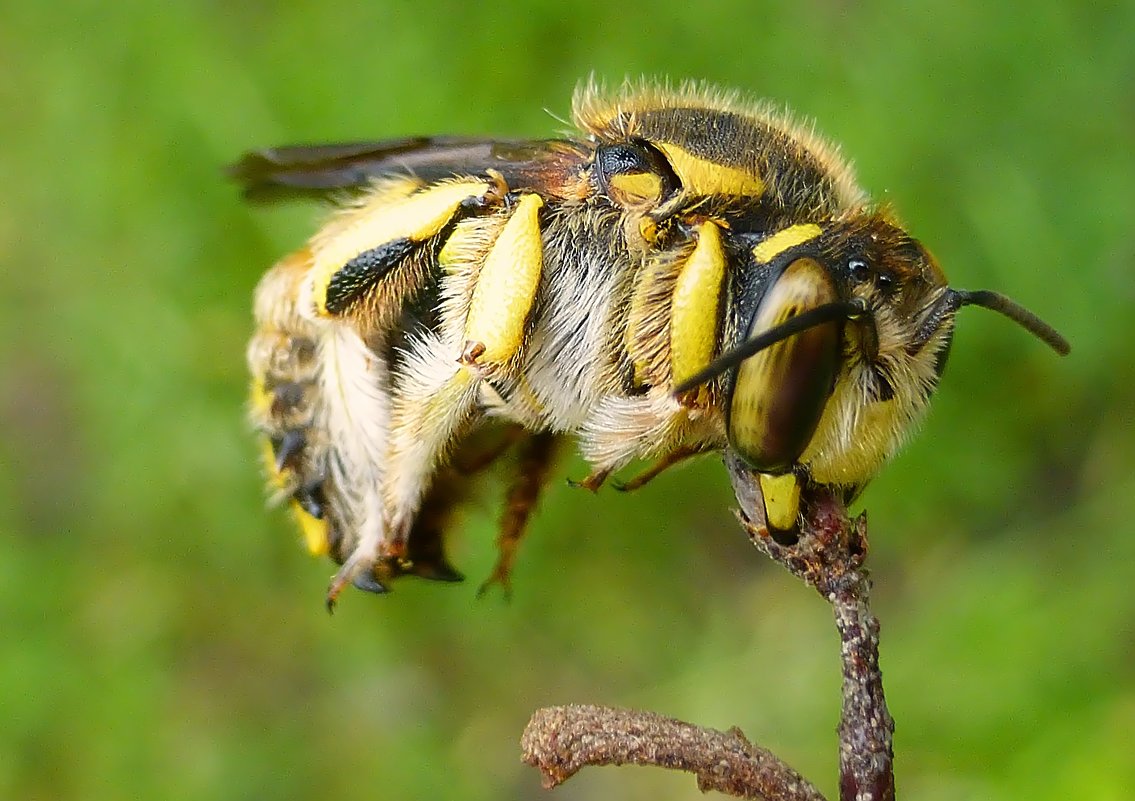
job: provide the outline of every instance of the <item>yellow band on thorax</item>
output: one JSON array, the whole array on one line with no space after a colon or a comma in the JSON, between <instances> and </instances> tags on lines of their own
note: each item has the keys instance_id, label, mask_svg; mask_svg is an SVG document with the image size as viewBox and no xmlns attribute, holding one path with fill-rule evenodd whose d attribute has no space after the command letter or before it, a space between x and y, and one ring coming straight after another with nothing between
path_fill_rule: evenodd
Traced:
<instances>
[{"instance_id":1,"label":"yellow band on thorax","mask_svg":"<svg viewBox=\"0 0 1135 801\"><path fill-rule=\"evenodd\" d=\"M666 156L686 191L697 196L732 195L756 198L764 193L766 185L763 179L754 172L731 166L720 164L698 156L679 146L671 143L659 143L659 147Z\"/></svg>"}]
</instances>

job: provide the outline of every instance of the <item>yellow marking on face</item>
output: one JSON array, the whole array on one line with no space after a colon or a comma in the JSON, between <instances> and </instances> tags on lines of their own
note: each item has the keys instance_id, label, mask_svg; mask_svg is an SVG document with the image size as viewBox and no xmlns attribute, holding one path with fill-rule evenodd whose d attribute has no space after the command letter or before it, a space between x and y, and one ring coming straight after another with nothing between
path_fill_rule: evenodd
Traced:
<instances>
[{"instance_id":1,"label":"yellow marking on face","mask_svg":"<svg viewBox=\"0 0 1135 801\"><path fill-rule=\"evenodd\" d=\"M808 466L810 475L819 483L849 485L864 484L879 472L909 434L912 424L908 403L902 401L914 389L901 384L896 386L897 398L886 401L863 404L852 386L837 386L835 396L826 409L813 440L800 458L800 463ZM852 404L857 412L851 416L847 411ZM854 442L854 448L844 444Z\"/></svg>"},{"instance_id":2,"label":"yellow marking on face","mask_svg":"<svg viewBox=\"0 0 1135 801\"><path fill-rule=\"evenodd\" d=\"M327 520L317 518L305 511L298 501L292 500L290 506L293 515L300 529L306 548L311 555L316 557L326 555L329 551L329 524Z\"/></svg>"},{"instance_id":3,"label":"yellow marking on face","mask_svg":"<svg viewBox=\"0 0 1135 801\"><path fill-rule=\"evenodd\" d=\"M680 383L705 367L712 361L716 348L720 298L727 265L719 228L714 222L704 222L698 228L698 242L677 278L671 304L670 351L672 379L675 384Z\"/></svg>"},{"instance_id":4,"label":"yellow marking on face","mask_svg":"<svg viewBox=\"0 0 1135 801\"><path fill-rule=\"evenodd\" d=\"M538 213L544 202L538 195L530 194L520 198L512 215L505 224L484 263L475 286L465 327L465 342L483 344L484 348L477 357L477 362L500 363L512 357L522 345L525 325L533 303L543 267L543 252Z\"/></svg>"},{"instance_id":5,"label":"yellow marking on face","mask_svg":"<svg viewBox=\"0 0 1135 801\"><path fill-rule=\"evenodd\" d=\"M801 488L796 476L792 473L774 475L762 473L758 477L765 505L766 521L770 528L781 531L789 531L795 527L800 507Z\"/></svg>"},{"instance_id":6,"label":"yellow marking on face","mask_svg":"<svg viewBox=\"0 0 1135 801\"><path fill-rule=\"evenodd\" d=\"M795 247L819 236L822 232L821 228L814 224L798 224L782 230L770 236L754 247L752 253L757 263L761 264L768 263L777 256L791 248Z\"/></svg>"},{"instance_id":7,"label":"yellow marking on face","mask_svg":"<svg viewBox=\"0 0 1135 801\"><path fill-rule=\"evenodd\" d=\"M677 145L670 143L658 143L658 147L663 151L686 191L696 196L723 195L745 196L756 198L765 192L765 183L760 176L745 170L717 163L698 156Z\"/></svg>"},{"instance_id":8,"label":"yellow marking on face","mask_svg":"<svg viewBox=\"0 0 1135 801\"><path fill-rule=\"evenodd\" d=\"M608 186L616 196L611 199L624 205L640 205L646 203L653 203L660 200L662 191L662 182L659 175L649 172L618 174L608 178Z\"/></svg>"},{"instance_id":9,"label":"yellow marking on face","mask_svg":"<svg viewBox=\"0 0 1135 801\"><path fill-rule=\"evenodd\" d=\"M355 209L349 210L328 226L328 235L319 237L313 244L312 299L318 312L323 315L330 315L326 307L327 288L333 277L349 262L360 254L398 239L408 238L414 242L422 242L439 233L452 219L463 202L470 198L481 198L492 189L492 184L481 180L459 180L440 184L404 195L385 192Z\"/></svg>"}]
</instances>

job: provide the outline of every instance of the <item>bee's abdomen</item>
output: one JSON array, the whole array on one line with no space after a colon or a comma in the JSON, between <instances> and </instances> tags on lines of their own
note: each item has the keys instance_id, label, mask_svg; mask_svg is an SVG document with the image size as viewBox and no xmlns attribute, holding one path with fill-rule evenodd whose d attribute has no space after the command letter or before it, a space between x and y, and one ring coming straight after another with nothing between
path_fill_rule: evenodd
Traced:
<instances>
[{"instance_id":1,"label":"bee's abdomen","mask_svg":"<svg viewBox=\"0 0 1135 801\"><path fill-rule=\"evenodd\" d=\"M288 499L291 510L299 524L308 548L312 553L323 554L331 550L331 525L322 484L324 480L323 453L315 427L319 408L317 332L312 322L299 315L296 309L298 285L310 266L310 252L305 247L281 261L264 276L256 290L255 305L257 329L249 344L247 358L252 377L249 406L251 421L264 440L263 456L270 489L275 500Z\"/></svg>"}]
</instances>

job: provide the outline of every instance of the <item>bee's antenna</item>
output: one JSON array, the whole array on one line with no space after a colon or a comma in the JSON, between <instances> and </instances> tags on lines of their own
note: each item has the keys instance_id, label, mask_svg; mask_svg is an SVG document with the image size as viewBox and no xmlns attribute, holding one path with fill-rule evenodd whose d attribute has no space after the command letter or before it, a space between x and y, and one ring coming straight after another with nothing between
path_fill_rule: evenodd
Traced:
<instances>
[{"instance_id":1,"label":"bee's antenna","mask_svg":"<svg viewBox=\"0 0 1135 801\"><path fill-rule=\"evenodd\" d=\"M797 315L726 352L712 362L705 368L673 388L673 395L685 393L729 370L764 349L811 328L830 322L856 318L866 314L866 303L859 299L848 301L839 301L821 305Z\"/></svg>"},{"instance_id":2,"label":"bee's antenna","mask_svg":"<svg viewBox=\"0 0 1135 801\"><path fill-rule=\"evenodd\" d=\"M963 290L951 290L956 300L957 307L969 305L980 306L997 312L1020 325L1061 355L1067 355L1070 351L1070 343L1055 329L1032 312L1005 296L988 290L967 291Z\"/></svg>"}]
</instances>

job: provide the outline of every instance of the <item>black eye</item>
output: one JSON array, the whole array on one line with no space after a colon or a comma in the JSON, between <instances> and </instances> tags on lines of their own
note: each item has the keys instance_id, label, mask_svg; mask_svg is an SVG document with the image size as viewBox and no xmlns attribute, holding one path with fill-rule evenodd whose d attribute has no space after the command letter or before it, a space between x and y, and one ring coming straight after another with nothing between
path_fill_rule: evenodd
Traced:
<instances>
[{"instance_id":1,"label":"black eye","mask_svg":"<svg viewBox=\"0 0 1135 801\"><path fill-rule=\"evenodd\" d=\"M680 188L680 184L665 157L659 150L645 141L633 140L625 142L603 145L597 148L595 159L596 176L601 190L618 204L635 205L642 203L660 203Z\"/></svg>"},{"instance_id":2,"label":"black eye","mask_svg":"<svg viewBox=\"0 0 1135 801\"><path fill-rule=\"evenodd\" d=\"M877 287L885 294L892 294L897 287L897 281L893 276L886 273L879 273L876 278Z\"/></svg>"},{"instance_id":3,"label":"black eye","mask_svg":"<svg viewBox=\"0 0 1135 801\"><path fill-rule=\"evenodd\" d=\"M853 259L848 262L847 268L849 276L852 281L856 283L864 283L871 279L871 271L867 263L861 259Z\"/></svg>"}]
</instances>

